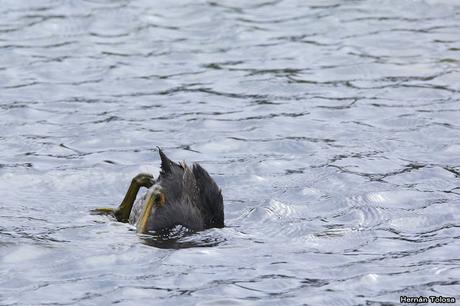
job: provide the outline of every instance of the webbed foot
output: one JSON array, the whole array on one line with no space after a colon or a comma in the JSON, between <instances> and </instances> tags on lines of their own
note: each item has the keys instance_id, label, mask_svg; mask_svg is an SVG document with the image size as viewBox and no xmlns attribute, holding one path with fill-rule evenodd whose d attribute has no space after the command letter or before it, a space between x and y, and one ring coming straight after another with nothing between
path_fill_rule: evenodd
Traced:
<instances>
[{"instance_id":1,"label":"webbed foot","mask_svg":"<svg viewBox=\"0 0 460 306\"><path fill-rule=\"evenodd\" d=\"M90 210L90 213L94 215L108 215L115 216L115 210L112 208L98 208Z\"/></svg>"}]
</instances>

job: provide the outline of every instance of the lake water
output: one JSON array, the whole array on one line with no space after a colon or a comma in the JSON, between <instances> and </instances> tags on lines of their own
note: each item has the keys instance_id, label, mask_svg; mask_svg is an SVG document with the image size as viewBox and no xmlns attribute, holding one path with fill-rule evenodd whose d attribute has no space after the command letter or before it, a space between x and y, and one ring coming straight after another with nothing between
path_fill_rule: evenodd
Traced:
<instances>
[{"instance_id":1,"label":"lake water","mask_svg":"<svg viewBox=\"0 0 460 306\"><path fill-rule=\"evenodd\" d=\"M0 261L0 304L5 305L182 305L289 305L398 305L400 296L440 295L460 298L460 0L353 1L326 0L322 1L9 1L0 1ZM91 208L119 205L132 177L143 170L158 174L160 164L156 146L160 146L174 160L198 161L209 172L224 191L226 227L187 235L178 233L169 239L137 235L132 226L88 213Z\"/></svg>"}]
</instances>

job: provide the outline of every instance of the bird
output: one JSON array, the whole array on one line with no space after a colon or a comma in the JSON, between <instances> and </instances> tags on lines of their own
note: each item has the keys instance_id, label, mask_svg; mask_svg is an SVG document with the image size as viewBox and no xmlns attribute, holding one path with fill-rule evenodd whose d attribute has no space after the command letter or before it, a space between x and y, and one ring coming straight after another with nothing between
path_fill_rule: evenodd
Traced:
<instances>
[{"instance_id":1,"label":"bird","mask_svg":"<svg viewBox=\"0 0 460 306\"><path fill-rule=\"evenodd\" d=\"M161 232L170 230L177 226L181 226L193 231L199 231L211 228L224 228L224 208L222 191L205 169L195 162L190 166L184 161L177 163L170 160L159 147L158 150L161 161L161 171L156 179L150 173L140 173L133 178L126 194L118 208L98 208L91 211L96 214L108 214L114 216L118 221L133 224L139 234L146 234L152 232ZM136 200L137 195L141 187L148 188L143 196Z\"/></svg>"}]
</instances>

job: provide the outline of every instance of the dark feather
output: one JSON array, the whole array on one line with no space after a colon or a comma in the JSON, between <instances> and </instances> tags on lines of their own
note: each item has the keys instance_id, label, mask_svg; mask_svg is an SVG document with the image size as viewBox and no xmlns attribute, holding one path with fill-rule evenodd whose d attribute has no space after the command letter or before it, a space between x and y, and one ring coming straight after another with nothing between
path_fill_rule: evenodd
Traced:
<instances>
[{"instance_id":1,"label":"dark feather","mask_svg":"<svg viewBox=\"0 0 460 306\"><path fill-rule=\"evenodd\" d=\"M161 161L161 174L167 174L173 172L174 170L178 170L183 168L179 165L170 160L158 146L158 149Z\"/></svg>"},{"instance_id":2,"label":"dark feather","mask_svg":"<svg viewBox=\"0 0 460 306\"><path fill-rule=\"evenodd\" d=\"M194 163L192 167L193 168L193 172L198 189L199 195L198 197L201 210L205 215L205 227L209 228L212 227L216 227L220 228L224 227L224 220L223 199L222 194L220 189L214 181L209 175L208 172L197 163Z\"/></svg>"}]
</instances>

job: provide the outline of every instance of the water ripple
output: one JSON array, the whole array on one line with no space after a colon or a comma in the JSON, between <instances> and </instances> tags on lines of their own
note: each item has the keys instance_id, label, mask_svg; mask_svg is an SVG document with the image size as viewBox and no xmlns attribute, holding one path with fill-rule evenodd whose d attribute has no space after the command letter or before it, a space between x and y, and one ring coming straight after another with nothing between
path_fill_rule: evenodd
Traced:
<instances>
[{"instance_id":1,"label":"water ripple","mask_svg":"<svg viewBox=\"0 0 460 306\"><path fill-rule=\"evenodd\" d=\"M153 299L161 304L233 304L391 305L399 302L399 296L433 295L458 296L458 260L460 173L459 112L460 56L458 1L380 1L377 7L373 1L260 1L240 3L226 1L170 2L84 0L80 2L44 0L31 2L9 1L0 5L0 85L2 92L0 103L0 195L0 294L3 305L56 304L149 304ZM226 228L193 233L179 227L173 232L147 236L137 235L132 226L87 213L91 208L118 205L133 176L140 172L159 173L159 159L154 149L158 144L175 160L199 161L212 175L224 192Z\"/></svg>"}]
</instances>

